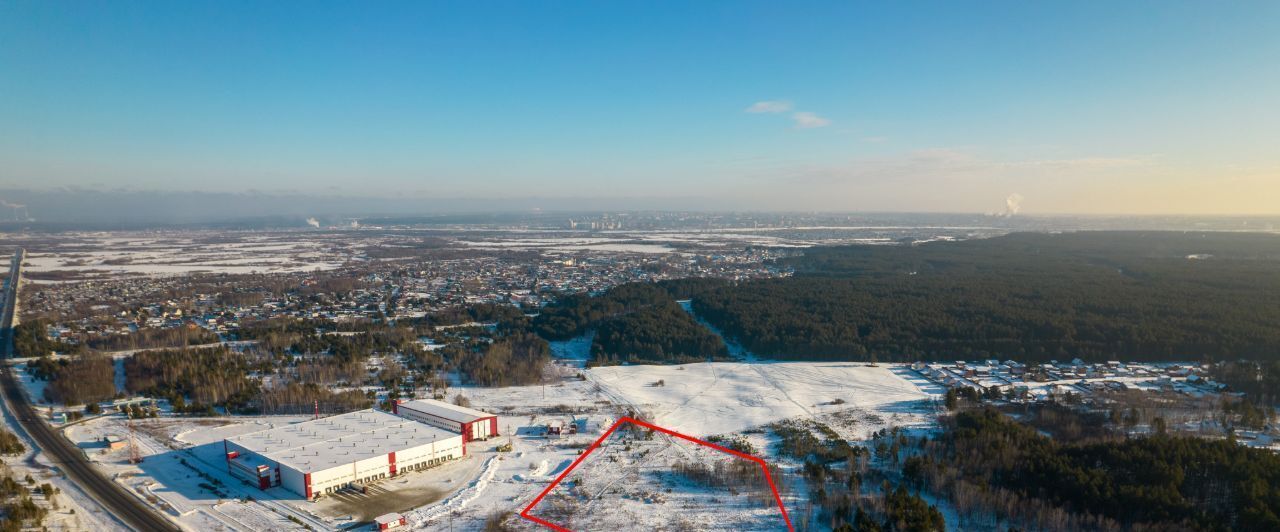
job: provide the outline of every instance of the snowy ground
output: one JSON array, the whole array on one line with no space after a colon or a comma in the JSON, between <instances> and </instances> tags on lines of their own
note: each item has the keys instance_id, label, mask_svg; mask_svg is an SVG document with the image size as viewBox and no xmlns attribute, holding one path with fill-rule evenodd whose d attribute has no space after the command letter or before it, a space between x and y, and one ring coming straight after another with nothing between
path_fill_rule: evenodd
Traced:
<instances>
[{"instance_id":1,"label":"snowy ground","mask_svg":"<svg viewBox=\"0 0 1280 532\"><path fill-rule=\"evenodd\" d=\"M287 516L318 529L334 528L333 524L314 514L288 492L277 488L266 492L247 486L227 473L222 456L222 438L263 429L272 425L298 421L305 418L286 416L266 418L205 419L191 418L164 418L135 421L132 439L136 442L143 460L140 464L129 464L129 449L109 450L103 442L105 436L115 436L130 442L130 430L125 420L117 414L66 427L63 432L106 474L185 528L191 530L280 530L301 528Z\"/></svg>"},{"instance_id":2,"label":"snowy ground","mask_svg":"<svg viewBox=\"0 0 1280 532\"><path fill-rule=\"evenodd\" d=\"M777 530L785 526L782 514L775 504L761 468L755 463L679 439L656 434L646 440L643 431L627 434L620 429L593 452L532 510L533 515L573 530ZM677 465L701 464L708 467L740 465L744 470L740 479L715 474L718 483L709 484L679 473Z\"/></svg>"},{"instance_id":3,"label":"snowy ground","mask_svg":"<svg viewBox=\"0 0 1280 532\"><path fill-rule=\"evenodd\" d=\"M86 278L120 275L173 275L197 272L240 273L294 272L337 268L352 252L329 240L315 235L302 236L294 233L247 233L211 240L209 232L123 233L71 233L49 238L27 256L27 269L39 283L39 274L51 272L77 272Z\"/></svg>"},{"instance_id":4,"label":"snowy ground","mask_svg":"<svg viewBox=\"0 0 1280 532\"><path fill-rule=\"evenodd\" d=\"M586 363L590 358L590 350L594 337L594 330L587 333L568 340L548 342L554 357L563 361L572 362L575 367L585 367Z\"/></svg>"},{"instance_id":5,"label":"snowy ground","mask_svg":"<svg viewBox=\"0 0 1280 532\"><path fill-rule=\"evenodd\" d=\"M369 250L386 245L397 246L426 237L437 238L446 246L459 250L534 251L549 256L572 254L615 256L619 254L679 254L714 252L751 245L775 248L801 248L824 244L889 244L904 238L927 240L990 236L1008 231L999 227L814 227L702 230L635 230L587 231L547 229L534 230L454 227L353 229L345 225L324 230L303 229L303 220L298 220L299 228L255 231L198 230L31 233L22 232L0 235L2 241L28 249L28 283L53 283L132 276L169 276L201 272L237 274L297 272L334 269L350 263L370 260Z\"/></svg>"},{"instance_id":6,"label":"snowy ground","mask_svg":"<svg viewBox=\"0 0 1280 532\"><path fill-rule=\"evenodd\" d=\"M221 439L307 419L303 416L207 418L164 418L136 422L133 436L145 458L141 464L128 464L128 450L108 451L102 441L108 434L129 440L129 427L119 415L89 420L63 429L107 474L189 530L276 530L300 528L299 522L316 530L352 528L387 507L405 514L415 530L476 530L493 516L520 511L623 414L638 413L661 426L696 437L747 431L787 418L817 418L849 439L863 439L871 432L891 426L928 427L932 422L937 390L902 366L843 363L704 363L675 366L624 366L584 369L576 359L557 364L550 385L496 388L454 387L447 396L465 395L474 407L498 413L502 437L470 444L468 459L381 483L371 494L306 502L279 487L263 492L229 476L224 466ZM590 502L580 510L583 529L611 526L609 519L590 517L591 509L609 508L598 515L623 515L624 509L648 529L714 530L725 525L746 531L778 511L765 505L747 503L723 492L691 485L669 472L670 461L708 454L707 449L692 448L661 437L649 442L637 442L629 452L609 444L596 460L618 460L622 468L593 468L615 472L604 493L613 502ZM547 439L543 427L552 421L571 423L580 433ZM772 460L768 436L755 432L751 435L766 460ZM521 530L538 530L539 526L508 514L507 523ZM598 480L589 467L573 473L597 485ZM724 460L724 455L712 451L701 460ZM82 510L76 512L87 526L93 513ZM497 445L511 443L511 452L496 452ZM784 501L787 505L799 504L798 494ZM37 395L39 383L25 382ZM564 355L582 346L567 346ZM108 523L91 529L111 529Z\"/></svg>"},{"instance_id":7,"label":"snowy ground","mask_svg":"<svg viewBox=\"0 0 1280 532\"><path fill-rule=\"evenodd\" d=\"M503 454L492 481L486 482L484 492L463 510L450 513L461 530L479 527L486 518L504 511L519 512L619 416L636 411L661 426L696 437L755 429L788 418L816 418L851 440L865 439L871 432L892 426L932 428L936 397L943 390L915 377L905 366L843 363L704 363L675 366L625 366L583 369L566 359L565 380L554 385L495 388L460 387L449 390L449 398L461 392L473 406L500 414L500 428L507 434L514 433L512 453ZM689 456L688 448L672 448L670 439L660 438L655 441L636 444L632 451L615 457L620 476L609 487L610 503L585 505L577 510L577 529L635 529L587 516L593 507L604 514L628 515L644 529L716 530L724 527L748 530L776 512L765 507L733 503L733 498L707 489L692 489L662 472L669 459ZM549 421L582 420L582 434L560 438L544 439L541 428ZM769 436L754 433L750 437L766 460L772 460ZM645 502L646 484L661 483L661 502ZM518 519L511 523L520 529L535 530L538 526ZM593 468L572 472L571 477L591 478ZM658 446L645 457L634 456L646 447ZM789 507L800 500L795 494L785 500ZM701 512L707 507L720 508L719 513ZM581 467L600 458L593 455ZM707 459L724 458L714 452Z\"/></svg>"},{"instance_id":8,"label":"snowy ground","mask_svg":"<svg viewBox=\"0 0 1280 532\"><path fill-rule=\"evenodd\" d=\"M3 412L3 428L18 435L26 449L23 454L7 456L0 460L8 475L20 482L28 475L35 479L36 486L48 481L60 491L50 498L32 495L33 501L50 511L43 522L45 529L75 531L87 530L100 531L123 531L128 529L72 482L61 474L47 456L37 450L34 441L22 430L7 408Z\"/></svg>"},{"instance_id":9,"label":"snowy ground","mask_svg":"<svg viewBox=\"0 0 1280 532\"><path fill-rule=\"evenodd\" d=\"M872 367L858 363L758 363L703 363L674 366L615 366L589 370L590 379L600 384L604 394L618 402L631 405L659 425L696 437L735 432L789 418L802 416L811 417L842 411L860 411L881 416L881 421L865 426L868 432L890 425L904 425L919 422L921 415L932 411L931 395L894 373L889 366Z\"/></svg>"}]
</instances>

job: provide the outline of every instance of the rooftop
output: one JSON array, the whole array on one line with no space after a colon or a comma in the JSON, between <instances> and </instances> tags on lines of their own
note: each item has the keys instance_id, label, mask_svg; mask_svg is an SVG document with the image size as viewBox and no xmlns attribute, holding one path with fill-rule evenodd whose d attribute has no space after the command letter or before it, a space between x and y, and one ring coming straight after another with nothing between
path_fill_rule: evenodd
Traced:
<instances>
[{"instance_id":1,"label":"rooftop","mask_svg":"<svg viewBox=\"0 0 1280 532\"><path fill-rule=\"evenodd\" d=\"M304 473L320 471L435 441L441 442L461 437L457 434L376 410L369 409L273 428L227 439L254 452Z\"/></svg>"},{"instance_id":2,"label":"rooftop","mask_svg":"<svg viewBox=\"0 0 1280 532\"><path fill-rule=\"evenodd\" d=\"M396 513L388 513L375 518L375 522L379 524L387 524L397 522L404 517L400 514Z\"/></svg>"},{"instance_id":3,"label":"rooftop","mask_svg":"<svg viewBox=\"0 0 1280 532\"><path fill-rule=\"evenodd\" d=\"M459 422L471 422L481 419L494 417L494 414L435 400L415 400L399 404L397 408L406 408L448 420Z\"/></svg>"}]
</instances>

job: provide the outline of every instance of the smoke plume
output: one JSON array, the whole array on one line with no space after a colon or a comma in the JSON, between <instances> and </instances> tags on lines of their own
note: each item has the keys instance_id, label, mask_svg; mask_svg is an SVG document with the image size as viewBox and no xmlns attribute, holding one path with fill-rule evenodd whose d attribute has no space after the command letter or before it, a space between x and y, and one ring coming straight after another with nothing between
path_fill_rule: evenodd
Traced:
<instances>
[{"instance_id":1,"label":"smoke plume","mask_svg":"<svg viewBox=\"0 0 1280 532\"><path fill-rule=\"evenodd\" d=\"M310 217L306 219L306 223L310 226L315 228L319 228L320 227L320 223L317 219L313 217Z\"/></svg>"},{"instance_id":2,"label":"smoke plume","mask_svg":"<svg viewBox=\"0 0 1280 532\"><path fill-rule=\"evenodd\" d=\"M1006 209L1004 215L1007 217L1011 217L1019 213L1021 208L1021 204L1024 199L1022 195L1015 192L1009 195L1006 199Z\"/></svg>"}]
</instances>

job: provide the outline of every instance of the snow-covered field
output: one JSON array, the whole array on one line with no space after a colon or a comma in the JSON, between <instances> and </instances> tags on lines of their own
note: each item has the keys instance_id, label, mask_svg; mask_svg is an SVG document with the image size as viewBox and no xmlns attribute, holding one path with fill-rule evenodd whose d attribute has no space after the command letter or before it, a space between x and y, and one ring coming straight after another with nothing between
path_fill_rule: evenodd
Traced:
<instances>
[{"instance_id":1,"label":"snow-covered field","mask_svg":"<svg viewBox=\"0 0 1280 532\"><path fill-rule=\"evenodd\" d=\"M533 249L557 252L591 251L631 253L669 253L675 250L665 245L637 242L632 238L624 235L617 238L576 238L570 237L549 239L541 238L490 239L474 240L459 240L463 244L474 249Z\"/></svg>"},{"instance_id":2,"label":"snow-covered field","mask_svg":"<svg viewBox=\"0 0 1280 532\"><path fill-rule=\"evenodd\" d=\"M519 530L540 530L540 526L514 516L567 467L620 416L635 413L672 430L696 437L747 431L765 459L775 461L768 436L754 429L785 419L814 417L852 440L889 426L930 427L937 393L903 366L840 363L704 363L673 366L626 366L583 369L573 360L562 360L554 384L497 388L453 387L447 396L465 395L474 407L498 413L502 437L470 444L467 460L377 484L378 492L361 500L332 497L309 503L278 487L264 492L230 477L222 463L222 438L304 420L307 416L268 416L201 419L169 417L138 422L133 435L145 460L137 465L127 463L128 450L108 451L102 441L107 435L129 440L129 428L118 415L91 420L63 429L109 475L188 530L274 530L299 528L299 522L316 529L348 529L367 519L366 505L403 504L413 530L476 530L492 517L507 514L507 524ZM590 514L631 515L646 527L683 526L691 530L744 529L778 512L766 505L750 504L719 491L693 485L669 472L673 460L707 463L725 459L725 455L661 437L627 446L608 443L596 459L615 460L599 471L613 471L603 485L590 468L574 471L613 498L613 503L587 501L579 510L582 527L606 526L615 521ZM573 423L580 433L557 438L545 438L543 427L553 421ZM789 509L800 504L800 493L783 498ZM511 452L496 452L497 445L511 443ZM93 516L81 510L82 520Z\"/></svg>"},{"instance_id":3,"label":"snow-covered field","mask_svg":"<svg viewBox=\"0 0 1280 532\"><path fill-rule=\"evenodd\" d=\"M858 363L756 362L752 363L703 363L672 366L622 366L595 368L588 371L591 379L600 384L604 393L619 402L632 405L655 423L675 431L697 436L736 432L784 419L803 416L811 417L833 412L853 410L880 414L885 422L866 426L868 431L878 430L886 424L908 425L921 421L921 413L931 411L930 394L891 371L899 366L873 367Z\"/></svg>"},{"instance_id":4,"label":"snow-covered field","mask_svg":"<svg viewBox=\"0 0 1280 532\"><path fill-rule=\"evenodd\" d=\"M520 511L620 415L637 412L661 426L696 437L746 431L766 460L775 461L769 437L752 430L783 419L812 418L823 422L846 438L858 440L890 425L924 430L933 426L937 395L942 390L914 377L906 366L841 363L703 363L674 366L622 366L586 369L565 368L569 379L556 385L495 388L459 387L449 393L465 395L475 407L499 413L503 433L514 433L512 454L504 454L492 481L486 483L484 494L454 516L461 522L478 528L485 518L501 511ZM582 529L632 529L618 523L632 523L646 529L659 528L696 530L743 529L778 514L766 506L745 505L715 490L692 487L666 473L672 460L698 459L704 463L724 459L724 455L660 437L650 442L633 442L631 451L607 450L618 445L613 437L600 455L587 458L598 466L572 472L571 477L593 478L593 470L613 472L606 482L589 481L610 496L610 503L583 503L575 511L574 523ZM553 420L568 421L571 417L585 421L582 434L547 440L539 436L542 425ZM800 502L800 493L783 498L789 509ZM623 517L603 520L587 515L594 511ZM532 523L516 521L518 530L541 529ZM597 460L611 460L603 468Z\"/></svg>"},{"instance_id":5,"label":"snow-covered field","mask_svg":"<svg viewBox=\"0 0 1280 532\"><path fill-rule=\"evenodd\" d=\"M646 437L644 430L627 434L623 426L590 455L530 511L532 515L572 530L716 530L750 531L783 529L785 522L773 499L769 484L758 464L710 448L660 434ZM737 472L739 478L729 478L730 474L717 474L710 482L697 480L679 472L680 467L695 464Z\"/></svg>"},{"instance_id":6,"label":"snow-covered field","mask_svg":"<svg viewBox=\"0 0 1280 532\"><path fill-rule=\"evenodd\" d=\"M106 237L101 235L75 235L75 242L62 242L46 251L32 251L27 258L27 271L34 276L33 282L39 282L39 274L52 272L77 273L86 276L136 275L174 275L200 272L240 274L258 272L290 272L333 269L340 266L343 259L326 242L291 238L283 241L277 236L244 236L239 241L221 242L205 242L198 233L192 236L179 235L140 237L135 239Z\"/></svg>"},{"instance_id":7,"label":"snow-covered field","mask_svg":"<svg viewBox=\"0 0 1280 532\"><path fill-rule=\"evenodd\" d=\"M378 258L371 250L388 246L398 248L426 237L437 240L434 244L457 250L534 251L548 256L570 254L638 254L655 255L721 251L750 245L777 248L799 248L836 243L887 244L908 237L920 240L964 237L998 230L993 228L859 227L727 229L717 230L611 230L607 231L491 229L449 227L385 228L330 230L291 229L230 231L197 230L35 233L0 234L0 240L27 248L28 282L56 283L130 276L163 276L199 273L247 274L252 273L283 273L333 269Z\"/></svg>"}]
</instances>

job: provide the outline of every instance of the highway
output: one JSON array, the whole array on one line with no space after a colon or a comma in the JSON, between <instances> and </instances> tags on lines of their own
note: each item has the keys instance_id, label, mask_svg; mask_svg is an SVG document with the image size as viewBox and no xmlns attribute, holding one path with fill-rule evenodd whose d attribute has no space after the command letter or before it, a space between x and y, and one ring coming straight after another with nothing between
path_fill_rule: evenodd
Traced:
<instances>
[{"instance_id":1,"label":"highway","mask_svg":"<svg viewBox=\"0 0 1280 532\"><path fill-rule=\"evenodd\" d=\"M141 531L172 531L181 529L153 511L141 501L93 467L78 448L42 420L21 389L10 368L6 366L0 369L0 383L8 406L25 431L33 438L44 453L74 482L130 528ZM3 290L3 311L0 315L0 353L6 358L13 355L13 325L22 265L26 250L19 249L15 254L8 279Z\"/></svg>"}]
</instances>

